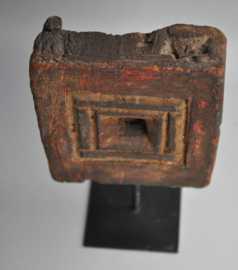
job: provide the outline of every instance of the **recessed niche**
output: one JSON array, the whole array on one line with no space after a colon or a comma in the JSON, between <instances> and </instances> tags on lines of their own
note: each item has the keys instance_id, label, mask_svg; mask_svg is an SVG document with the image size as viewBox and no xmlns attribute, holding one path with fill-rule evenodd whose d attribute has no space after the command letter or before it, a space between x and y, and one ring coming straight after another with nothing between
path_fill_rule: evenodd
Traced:
<instances>
[{"instance_id":1,"label":"recessed niche","mask_svg":"<svg viewBox=\"0 0 238 270\"><path fill-rule=\"evenodd\" d=\"M129 137L134 136L134 137L138 136L142 136L147 135L147 127L146 122L144 119L136 118L119 118L117 124L117 129L119 136L125 136Z\"/></svg>"}]
</instances>

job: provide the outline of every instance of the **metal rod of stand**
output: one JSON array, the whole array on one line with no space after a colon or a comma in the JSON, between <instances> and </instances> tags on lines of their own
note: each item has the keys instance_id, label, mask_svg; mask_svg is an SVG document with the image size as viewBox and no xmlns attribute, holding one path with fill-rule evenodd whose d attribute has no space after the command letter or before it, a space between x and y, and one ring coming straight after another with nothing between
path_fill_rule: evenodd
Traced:
<instances>
[{"instance_id":1,"label":"metal rod of stand","mask_svg":"<svg viewBox=\"0 0 238 270\"><path fill-rule=\"evenodd\" d=\"M134 212L136 213L140 212L141 208L141 198L140 185L135 185L134 188L134 206L133 204Z\"/></svg>"}]
</instances>

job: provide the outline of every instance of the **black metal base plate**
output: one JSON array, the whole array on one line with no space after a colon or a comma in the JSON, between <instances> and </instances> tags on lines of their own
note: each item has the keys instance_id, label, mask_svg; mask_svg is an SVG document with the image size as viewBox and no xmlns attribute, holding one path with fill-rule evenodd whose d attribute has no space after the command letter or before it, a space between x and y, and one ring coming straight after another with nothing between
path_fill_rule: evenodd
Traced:
<instances>
[{"instance_id":1,"label":"black metal base plate","mask_svg":"<svg viewBox=\"0 0 238 270\"><path fill-rule=\"evenodd\" d=\"M128 185L103 185L92 182L91 187L84 243L85 246L123 249L144 250L156 251L177 252L178 246L179 219L180 203L180 189L176 189L161 187L141 186L141 210L137 214L132 208L134 196L133 194L134 186Z\"/></svg>"}]
</instances>

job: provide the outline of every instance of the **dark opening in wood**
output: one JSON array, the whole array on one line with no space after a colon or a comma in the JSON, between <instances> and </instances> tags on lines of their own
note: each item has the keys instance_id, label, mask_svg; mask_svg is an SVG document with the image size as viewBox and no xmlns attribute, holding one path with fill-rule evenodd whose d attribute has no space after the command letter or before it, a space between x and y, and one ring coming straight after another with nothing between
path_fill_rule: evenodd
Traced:
<instances>
[{"instance_id":1,"label":"dark opening in wood","mask_svg":"<svg viewBox=\"0 0 238 270\"><path fill-rule=\"evenodd\" d=\"M120 136L142 136L147 135L147 127L146 122L144 119L132 118L118 118L117 129Z\"/></svg>"}]
</instances>

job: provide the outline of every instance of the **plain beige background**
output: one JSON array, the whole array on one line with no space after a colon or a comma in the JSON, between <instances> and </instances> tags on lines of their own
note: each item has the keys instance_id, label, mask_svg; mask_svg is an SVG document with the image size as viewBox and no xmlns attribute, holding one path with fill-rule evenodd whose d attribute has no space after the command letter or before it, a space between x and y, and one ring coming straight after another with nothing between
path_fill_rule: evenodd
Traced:
<instances>
[{"instance_id":1,"label":"plain beige background","mask_svg":"<svg viewBox=\"0 0 238 270\"><path fill-rule=\"evenodd\" d=\"M237 248L238 244L238 169L237 158L238 146L237 142L238 132L237 124L238 110L237 102L238 98L237 49L238 40L237 35L238 18L237 14L238 4L237 0L210 0L192 1L184 0L148 1L124 0L119 1L107 0L96 1L30 0L0 0L0 85L1 89L0 108L0 162L0 269L7 270L56 270L92 270L151 269L170 270L175 269L192 270L238 270ZM61 184L52 180L48 168L47 162L40 139L29 83L28 67L34 39L41 30L46 19L54 14L63 17L63 29L79 31L98 31L115 34L134 32L149 32L176 23L183 23L212 26L221 29L228 38L225 95L223 122L221 129L221 136L216 164L210 187L203 189L183 189L182 200L179 253L177 254L86 248L82 247L88 195L89 181L82 184Z\"/></svg>"}]
</instances>

